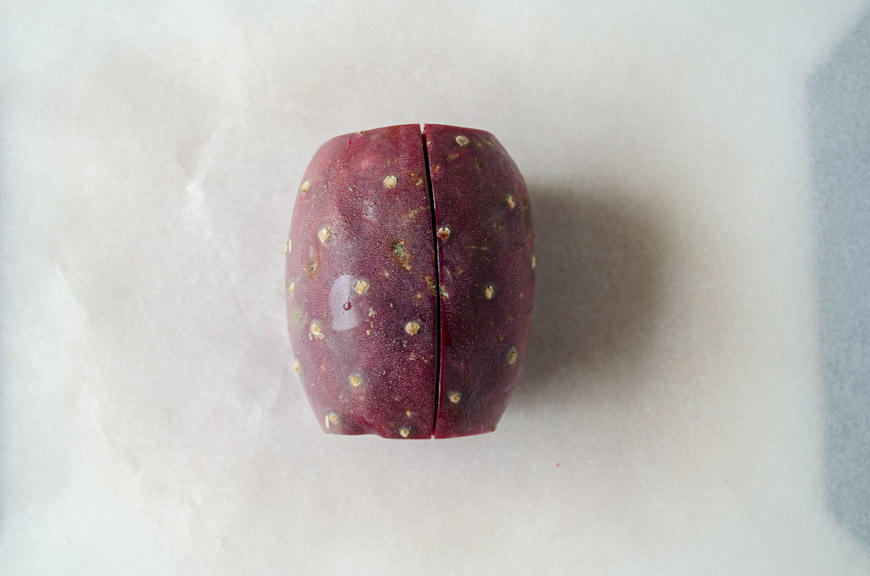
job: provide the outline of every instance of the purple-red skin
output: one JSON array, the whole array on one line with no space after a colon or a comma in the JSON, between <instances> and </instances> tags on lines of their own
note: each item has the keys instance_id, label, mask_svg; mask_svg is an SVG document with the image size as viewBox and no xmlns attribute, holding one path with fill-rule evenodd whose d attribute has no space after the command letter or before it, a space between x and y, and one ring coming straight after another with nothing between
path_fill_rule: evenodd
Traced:
<instances>
[{"instance_id":1,"label":"purple-red skin","mask_svg":"<svg viewBox=\"0 0 870 576\"><path fill-rule=\"evenodd\" d=\"M438 235L439 277L442 288L440 304L440 400L434 436L440 438L470 435L492 431L506 408L522 367L530 328L535 289L532 218L528 194L522 175L499 141L489 132L451 126L425 125L437 229L449 229L451 233Z\"/></svg>"},{"instance_id":2,"label":"purple-red skin","mask_svg":"<svg viewBox=\"0 0 870 576\"><path fill-rule=\"evenodd\" d=\"M429 195L419 125L409 125L355 133L330 139L316 152L304 176L292 217L289 252L285 261L289 332L301 379L314 412L325 431L342 434L374 434L394 438L425 438L432 435L437 357L436 299L426 282L436 276ZM413 336L404 329L410 321L421 326ZM354 287L359 280L369 284L361 295ZM323 243L318 235L325 226L330 230ZM385 178L396 177L395 188L388 188ZM392 247L403 241L404 252ZM312 323L320 327L312 333ZM355 387L353 377L361 378Z\"/></svg>"},{"instance_id":3,"label":"purple-red skin","mask_svg":"<svg viewBox=\"0 0 870 576\"><path fill-rule=\"evenodd\" d=\"M288 328L297 368L314 412L325 432L341 434L375 434L390 438L443 438L493 431L514 389L524 358L534 296L534 268L531 217L528 196L521 174L498 141L488 132L448 126L426 125L424 135L416 123L354 133L330 139L316 153L301 181L285 251Z\"/></svg>"}]
</instances>

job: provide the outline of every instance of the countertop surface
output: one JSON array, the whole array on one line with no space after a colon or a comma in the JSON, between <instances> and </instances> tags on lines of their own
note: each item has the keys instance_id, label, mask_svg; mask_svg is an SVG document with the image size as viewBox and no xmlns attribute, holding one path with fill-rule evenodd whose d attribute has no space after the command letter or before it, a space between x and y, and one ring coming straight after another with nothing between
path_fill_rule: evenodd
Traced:
<instances>
[{"instance_id":1,"label":"countertop surface","mask_svg":"<svg viewBox=\"0 0 870 576\"><path fill-rule=\"evenodd\" d=\"M473 2L44 2L0 2L0 451L0 574L23 575L435 574L870 574L870 13L867 2ZM495 433L461 439L410 441L324 435L293 370L286 328L282 251L300 177L316 148L332 135L417 121L489 129L513 155L529 186L536 235L537 295L530 345L519 386Z\"/></svg>"}]
</instances>

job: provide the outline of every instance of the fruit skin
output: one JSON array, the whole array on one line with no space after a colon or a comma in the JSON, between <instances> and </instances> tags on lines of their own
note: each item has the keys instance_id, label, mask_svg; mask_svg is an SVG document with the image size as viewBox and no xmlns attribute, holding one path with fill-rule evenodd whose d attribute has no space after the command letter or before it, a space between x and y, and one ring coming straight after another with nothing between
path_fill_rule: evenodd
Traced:
<instances>
[{"instance_id":1,"label":"fruit skin","mask_svg":"<svg viewBox=\"0 0 870 576\"><path fill-rule=\"evenodd\" d=\"M439 407L434 435L438 438L484 433L493 430L507 405L522 368L530 328L535 290L535 275L533 267L533 237L531 208L524 180L516 165L496 138L488 132L452 126L426 125L426 133L437 228L450 229L449 237L438 237L439 277L443 289L440 303L441 331L440 364L441 370Z\"/></svg>"},{"instance_id":2,"label":"fruit skin","mask_svg":"<svg viewBox=\"0 0 870 576\"><path fill-rule=\"evenodd\" d=\"M529 331L534 293L533 246L530 205L522 176L500 143L488 132L450 126L426 125L424 135L416 124L365 131L332 138L317 151L300 184L285 252L288 328L297 368L311 405L325 431L341 434L372 433L391 438L455 437L492 431L505 408L522 366Z\"/></svg>"},{"instance_id":3,"label":"fruit skin","mask_svg":"<svg viewBox=\"0 0 870 576\"><path fill-rule=\"evenodd\" d=\"M421 136L418 124L355 133L330 139L316 152L302 180L294 209L285 272L289 335L305 391L321 426L328 432L343 434L373 434L394 438L430 438L433 430L437 352L436 299L426 281L436 276L430 205ZM405 329L410 321L420 325L413 336ZM319 327L319 334L311 333L312 323Z\"/></svg>"}]
</instances>

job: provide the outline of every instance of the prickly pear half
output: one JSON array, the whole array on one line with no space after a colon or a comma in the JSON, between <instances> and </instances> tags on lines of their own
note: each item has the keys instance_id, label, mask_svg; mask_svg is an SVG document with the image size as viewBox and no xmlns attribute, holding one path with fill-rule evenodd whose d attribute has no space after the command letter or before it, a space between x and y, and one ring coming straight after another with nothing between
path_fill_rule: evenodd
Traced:
<instances>
[{"instance_id":1,"label":"prickly pear half","mask_svg":"<svg viewBox=\"0 0 870 576\"><path fill-rule=\"evenodd\" d=\"M413 124L363 131L333 138L320 147L307 168L298 192L285 251L288 329L297 369L310 403L325 431L340 434L375 434L390 438L445 438L492 432L506 407L522 367L530 327L535 288L532 219L528 195L521 173L497 139L488 132L451 126Z\"/></svg>"}]
</instances>

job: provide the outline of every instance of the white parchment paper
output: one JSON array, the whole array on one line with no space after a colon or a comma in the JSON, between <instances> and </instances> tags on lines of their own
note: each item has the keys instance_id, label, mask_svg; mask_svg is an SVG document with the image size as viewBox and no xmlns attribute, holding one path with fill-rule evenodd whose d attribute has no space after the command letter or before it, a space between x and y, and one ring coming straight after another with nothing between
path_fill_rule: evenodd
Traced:
<instances>
[{"instance_id":1,"label":"white parchment paper","mask_svg":"<svg viewBox=\"0 0 870 576\"><path fill-rule=\"evenodd\" d=\"M817 211L807 83L868 12L865 2L304 2L0 2L0 575L231 574L870 574L870 541L837 511L869 504L830 488L857 469L827 457L838 414L826 409L820 321ZM498 136L526 175L535 218L538 291L531 346L519 390L495 434L448 441L406 442L322 434L293 372L285 325L282 248L300 176L316 148L331 135L413 121L486 128ZM858 266L845 281L865 280L868 271ZM866 424L870 406L849 416Z\"/></svg>"}]
</instances>

